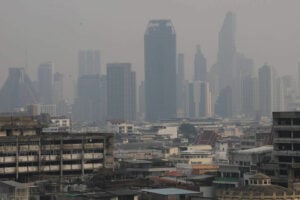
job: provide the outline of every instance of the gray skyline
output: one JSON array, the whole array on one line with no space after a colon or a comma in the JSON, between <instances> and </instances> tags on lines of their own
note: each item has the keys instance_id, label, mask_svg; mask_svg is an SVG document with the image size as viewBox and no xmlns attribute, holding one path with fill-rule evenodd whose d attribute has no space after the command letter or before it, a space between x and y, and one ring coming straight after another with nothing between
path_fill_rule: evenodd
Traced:
<instances>
[{"instance_id":1,"label":"gray skyline","mask_svg":"<svg viewBox=\"0 0 300 200\"><path fill-rule=\"evenodd\" d=\"M237 17L237 48L254 61L257 69L266 61L276 68L279 74L296 74L297 64L300 59L300 29L298 25L300 1L296 0L283 1L279 0L263 0L259 1L253 0L190 0L186 1L178 0L113 0L109 1L97 0L79 1L81 0L67 1L52 0L47 1L31 0L1 0L0 13L0 84L2 85L6 78L9 67L21 66L27 66L29 75L36 80L36 70L39 64L48 61L53 61L56 66L56 71L66 74L66 83L71 84L71 80L77 78L77 52L81 49L100 49L102 58L102 65L120 60L131 62L133 70L137 71L137 78L140 82L143 78L144 59L143 54L143 35L149 20L162 18L171 19L176 29L178 52L185 53L186 67L186 78L192 79L194 48L196 44L200 44L203 52L207 56L208 68L216 62L218 37L218 33L223 22L226 12L231 11L235 12Z\"/></svg>"}]
</instances>

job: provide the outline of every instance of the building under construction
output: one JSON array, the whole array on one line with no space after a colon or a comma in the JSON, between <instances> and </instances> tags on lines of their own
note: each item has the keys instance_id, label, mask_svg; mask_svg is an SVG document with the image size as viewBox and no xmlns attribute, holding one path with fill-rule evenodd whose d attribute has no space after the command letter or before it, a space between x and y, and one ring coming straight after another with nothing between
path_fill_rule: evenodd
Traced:
<instances>
[{"instance_id":1,"label":"building under construction","mask_svg":"<svg viewBox=\"0 0 300 200\"><path fill-rule=\"evenodd\" d=\"M98 171L102 168L113 168L113 144L114 136L110 133L69 133L65 132L55 133L42 133L43 124L38 120L28 117L0 117L0 179L6 179L27 180L33 177L40 177L51 176L55 177L74 176L79 176L92 173Z\"/></svg>"}]
</instances>

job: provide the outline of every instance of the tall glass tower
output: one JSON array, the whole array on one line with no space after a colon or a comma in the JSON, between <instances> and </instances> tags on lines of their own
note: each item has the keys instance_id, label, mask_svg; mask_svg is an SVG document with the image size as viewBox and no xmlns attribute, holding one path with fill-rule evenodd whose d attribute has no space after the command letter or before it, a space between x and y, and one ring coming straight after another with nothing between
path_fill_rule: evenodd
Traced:
<instances>
[{"instance_id":1,"label":"tall glass tower","mask_svg":"<svg viewBox=\"0 0 300 200\"><path fill-rule=\"evenodd\" d=\"M145 75L145 95L146 115L145 117L147 121L154 121L176 117L176 34L173 26L171 20L151 20L148 24L144 37Z\"/></svg>"}]
</instances>

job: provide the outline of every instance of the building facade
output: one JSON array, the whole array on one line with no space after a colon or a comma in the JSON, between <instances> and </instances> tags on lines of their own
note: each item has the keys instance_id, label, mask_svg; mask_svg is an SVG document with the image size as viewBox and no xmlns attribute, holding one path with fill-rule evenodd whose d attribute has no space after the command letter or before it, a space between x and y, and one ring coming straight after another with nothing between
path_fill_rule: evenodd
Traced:
<instances>
[{"instance_id":1,"label":"building facade","mask_svg":"<svg viewBox=\"0 0 300 200\"><path fill-rule=\"evenodd\" d=\"M131 70L131 63L108 63L107 66L107 105L108 105L107 109L108 119L114 119L130 121L134 121L136 118L136 76L135 72Z\"/></svg>"},{"instance_id":2,"label":"building facade","mask_svg":"<svg viewBox=\"0 0 300 200\"><path fill-rule=\"evenodd\" d=\"M90 174L102 168L113 168L113 134L105 133L68 133L64 132L54 133L44 133L41 131L42 125L38 122L30 117L0 117L0 162L0 179L4 179L13 178L23 180L28 180L28 178L37 176L42 177L46 177L51 176L55 177L74 176Z\"/></svg>"},{"instance_id":3,"label":"building facade","mask_svg":"<svg viewBox=\"0 0 300 200\"><path fill-rule=\"evenodd\" d=\"M38 91L40 96L40 100L42 104L52 104L53 102L53 73L54 63L51 62L41 63L38 69Z\"/></svg>"},{"instance_id":4,"label":"building facade","mask_svg":"<svg viewBox=\"0 0 300 200\"><path fill-rule=\"evenodd\" d=\"M281 182L281 184L286 186L293 187L294 183L299 182L300 178L300 139L299 141L300 135L300 112L273 112L273 134L274 158L278 168L276 177L279 179L275 181Z\"/></svg>"},{"instance_id":5,"label":"building facade","mask_svg":"<svg viewBox=\"0 0 300 200\"><path fill-rule=\"evenodd\" d=\"M101 73L100 53L100 51L98 50L80 50L78 53L78 78L79 78L84 75L100 75Z\"/></svg>"},{"instance_id":6,"label":"building facade","mask_svg":"<svg viewBox=\"0 0 300 200\"><path fill-rule=\"evenodd\" d=\"M145 90L146 112L146 120L149 121L159 121L157 120L176 117L176 109L177 105L176 100L176 34L173 26L171 20L151 20L148 25L147 29L144 36L144 45L145 67Z\"/></svg>"}]
</instances>

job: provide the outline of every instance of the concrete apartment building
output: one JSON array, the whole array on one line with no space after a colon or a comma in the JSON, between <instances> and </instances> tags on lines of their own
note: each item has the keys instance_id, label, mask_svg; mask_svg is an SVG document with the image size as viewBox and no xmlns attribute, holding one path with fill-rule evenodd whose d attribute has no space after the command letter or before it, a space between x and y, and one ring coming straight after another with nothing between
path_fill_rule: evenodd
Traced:
<instances>
[{"instance_id":1,"label":"concrete apartment building","mask_svg":"<svg viewBox=\"0 0 300 200\"><path fill-rule=\"evenodd\" d=\"M30 117L0 117L0 179L8 179L27 180L33 177L46 177L51 176L58 177L83 175L92 173L104 167L109 168L113 168L113 134L107 133L69 133L65 132L45 133L41 131L44 124Z\"/></svg>"},{"instance_id":2,"label":"concrete apartment building","mask_svg":"<svg viewBox=\"0 0 300 200\"><path fill-rule=\"evenodd\" d=\"M273 180L283 185L287 185L292 188L295 188L297 184L295 183L300 181L300 112L273 112L273 135L274 157L277 164L276 175L275 177L278 177L278 180Z\"/></svg>"}]
</instances>

